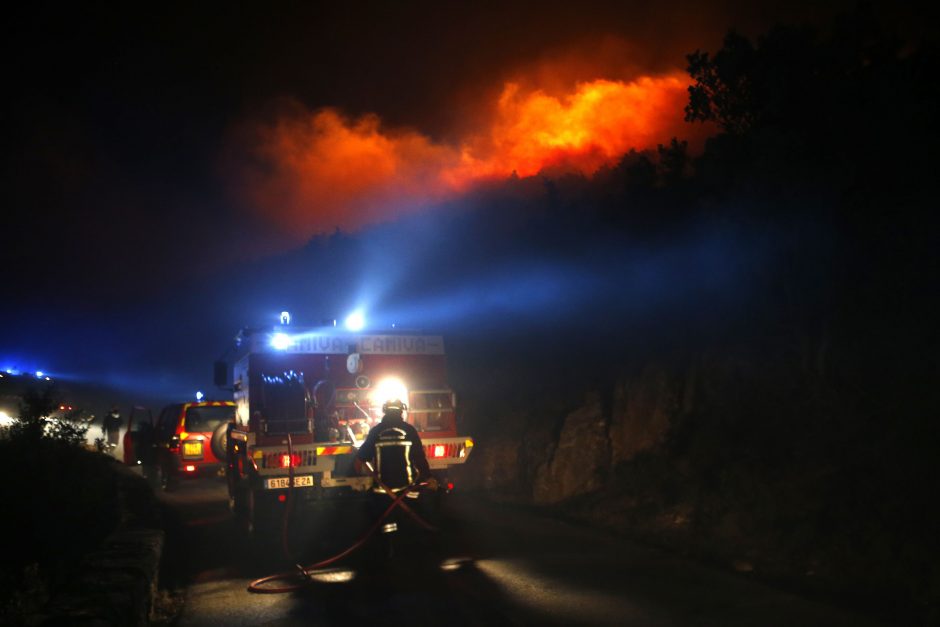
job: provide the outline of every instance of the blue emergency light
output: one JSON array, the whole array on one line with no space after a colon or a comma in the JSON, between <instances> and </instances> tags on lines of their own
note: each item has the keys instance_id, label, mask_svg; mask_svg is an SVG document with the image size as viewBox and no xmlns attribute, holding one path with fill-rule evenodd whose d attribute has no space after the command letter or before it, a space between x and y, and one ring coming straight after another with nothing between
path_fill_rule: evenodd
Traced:
<instances>
[{"instance_id":1,"label":"blue emergency light","mask_svg":"<svg viewBox=\"0 0 940 627\"><path fill-rule=\"evenodd\" d=\"M344 323L347 329L354 332L362 330L365 325L365 317L361 310L356 310L347 316Z\"/></svg>"},{"instance_id":2,"label":"blue emergency light","mask_svg":"<svg viewBox=\"0 0 940 627\"><path fill-rule=\"evenodd\" d=\"M293 341L291 337L285 333L278 332L273 335L271 339L271 346L278 350L285 350L293 344Z\"/></svg>"}]
</instances>

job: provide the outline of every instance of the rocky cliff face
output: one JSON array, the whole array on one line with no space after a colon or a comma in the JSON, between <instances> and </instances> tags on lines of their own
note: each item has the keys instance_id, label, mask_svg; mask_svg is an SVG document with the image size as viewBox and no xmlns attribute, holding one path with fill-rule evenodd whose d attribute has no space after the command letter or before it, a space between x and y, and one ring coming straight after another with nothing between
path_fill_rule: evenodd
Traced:
<instances>
[{"instance_id":1,"label":"rocky cliff face","mask_svg":"<svg viewBox=\"0 0 940 627\"><path fill-rule=\"evenodd\" d=\"M920 483L901 480L930 473L896 455L892 465L875 466L892 449L877 445L877 414L865 414L863 405L849 403L843 391L811 377L782 350L782 358L765 345L720 355L701 353L678 366L650 365L603 385L578 384L582 397L571 387L532 384L518 390L514 411L503 411L494 401L487 407L491 413L466 416L478 446L455 480L464 488L485 490L488 497L561 508L567 515L736 570L823 591L873 590L884 597L936 608L937 577L930 554L921 550L934 536L912 503L925 503L927 491Z\"/></svg>"},{"instance_id":2,"label":"rocky cliff face","mask_svg":"<svg viewBox=\"0 0 940 627\"><path fill-rule=\"evenodd\" d=\"M532 500L538 504L551 504L582 494L599 490L603 485L609 469L611 445L609 433L610 418L605 411L599 393L590 393L584 405L565 416L562 428L551 455L538 465L532 488Z\"/></svg>"},{"instance_id":3,"label":"rocky cliff face","mask_svg":"<svg viewBox=\"0 0 940 627\"><path fill-rule=\"evenodd\" d=\"M663 442L672 423L691 402L690 377L678 377L661 368L650 367L633 376L620 378L611 388L589 391L579 405L555 415L517 413L500 417L500 427L489 436L481 438L473 457L461 473L463 485L485 489L490 493L538 504L553 504L603 489L617 466L634 458L638 453L653 449Z\"/></svg>"}]
</instances>

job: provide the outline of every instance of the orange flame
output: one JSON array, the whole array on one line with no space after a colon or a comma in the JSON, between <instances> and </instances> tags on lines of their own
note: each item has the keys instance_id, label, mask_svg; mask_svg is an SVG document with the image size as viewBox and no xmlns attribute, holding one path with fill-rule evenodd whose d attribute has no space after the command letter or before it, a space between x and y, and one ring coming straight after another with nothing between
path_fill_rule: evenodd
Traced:
<instances>
[{"instance_id":1,"label":"orange flame","mask_svg":"<svg viewBox=\"0 0 940 627\"><path fill-rule=\"evenodd\" d=\"M531 176L549 167L561 165L587 175L595 173L601 166L613 162L632 148L641 149L653 147L668 140L676 129L677 114L680 119L688 82L676 75L661 77L643 77L630 82L599 80L578 84L573 94L562 98L551 97L540 90L524 95L516 83L506 84L498 104L498 115L488 137L464 147L460 166L444 174L446 180L457 186L483 178L504 177L514 171L520 176Z\"/></svg>"},{"instance_id":2,"label":"orange flame","mask_svg":"<svg viewBox=\"0 0 940 627\"><path fill-rule=\"evenodd\" d=\"M253 143L261 165L241 173L244 190L265 215L301 238L336 228L353 229L409 212L487 180L505 179L513 174L529 177L547 169L579 172L589 176L632 149L652 148L674 136L689 136L681 121L689 79L680 73L654 77L646 76L631 81L597 80L577 84L572 94L557 97L538 90L524 92L517 83L506 83L488 126L452 145L439 143L412 129L384 129L375 114L351 120L332 108L283 116L276 124L256 128Z\"/></svg>"}]
</instances>

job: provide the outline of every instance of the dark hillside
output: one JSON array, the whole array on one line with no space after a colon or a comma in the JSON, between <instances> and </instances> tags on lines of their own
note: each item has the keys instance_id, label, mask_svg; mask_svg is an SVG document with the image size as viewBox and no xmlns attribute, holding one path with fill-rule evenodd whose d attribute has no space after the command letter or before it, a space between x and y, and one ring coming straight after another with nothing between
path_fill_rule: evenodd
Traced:
<instances>
[{"instance_id":1,"label":"dark hillside","mask_svg":"<svg viewBox=\"0 0 940 627\"><path fill-rule=\"evenodd\" d=\"M796 586L882 600L882 608L905 607L916 617L936 616L939 584L933 452L938 448L936 347L938 240L932 173L936 48L903 45L861 13L838 21L827 34L781 26L754 42L730 33L721 51L690 55L690 71L698 83L690 96L689 119L716 121L722 129L701 155L670 174L668 153L629 156L591 181L546 181L544 224L526 223L526 241L545 230L553 250L566 249L572 264L586 263L565 306L571 317L520 316L495 348L475 343L468 329L462 364L468 426L482 442L463 479L506 497L563 505L565 510L664 545ZM581 302L576 286L596 280L590 299Z\"/></svg>"}]
</instances>

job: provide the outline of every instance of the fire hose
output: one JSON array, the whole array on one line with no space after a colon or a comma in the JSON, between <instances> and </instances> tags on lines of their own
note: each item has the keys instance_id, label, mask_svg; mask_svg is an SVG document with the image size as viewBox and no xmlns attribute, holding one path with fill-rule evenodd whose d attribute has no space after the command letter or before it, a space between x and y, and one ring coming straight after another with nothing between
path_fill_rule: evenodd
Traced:
<instances>
[{"instance_id":1,"label":"fire hose","mask_svg":"<svg viewBox=\"0 0 940 627\"><path fill-rule=\"evenodd\" d=\"M395 509L400 508L426 530L436 532L437 528L426 521L403 501L409 493L425 487L427 482L414 483L401 490L396 496L376 475L375 479L381 489L392 499L389 505L367 530L347 548L332 556L306 566L296 564L296 569L263 577L250 582L247 588L249 592L264 594L277 594L301 590L311 582L311 571L330 565L351 554L363 546L370 537L379 529L383 522ZM282 521L282 548L287 559L291 560L288 537L289 521L292 505L292 494L294 486L293 462L288 469L289 479L286 509ZM266 585L272 582L296 580L300 579L297 583L272 587ZM288 456L293 460L291 437L288 434Z\"/></svg>"}]
</instances>

